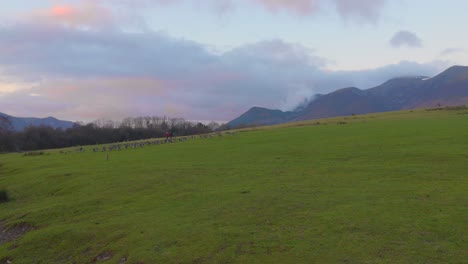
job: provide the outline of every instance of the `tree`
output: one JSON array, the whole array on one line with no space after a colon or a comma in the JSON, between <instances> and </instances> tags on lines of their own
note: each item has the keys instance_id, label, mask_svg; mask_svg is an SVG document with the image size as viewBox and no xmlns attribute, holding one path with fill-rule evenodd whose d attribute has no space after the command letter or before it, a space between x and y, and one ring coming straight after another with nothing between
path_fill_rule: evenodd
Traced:
<instances>
[{"instance_id":1,"label":"tree","mask_svg":"<svg viewBox=\"0 0 468 264\"><path fill-rule=\"evenodd\" d=\"M12 131L13 129L12 123L11 123L10 119L6 116L0 116L0 134L6 133Z\"/></svg>"},{"instance_id":2,"label":"tree","mask_svg":"<svg viewBox=\"0 0 468 264\"><path fill-rule=\"evenodd\" d=\"M211 121L207 126L213 131L218 130L216 129L220 128L221 125L218 123L214 121Z\"/></svg>"},{"instance_id":3,"label":"tree","mask_svg":"<svg viewBox=\"0 0 468 264\"><path fill-rule=\"evenodd\" d=\"M14 140L12 135L13 133L13 127L11 122L8 117L4 116L0 116L0 152L4 152L11 151L15 150L15 145Z\"/></svg>"},{"instance_id":4,"label":"tree","mask_svg":"<svg viewBox=\"0 0 468 264\"><path fill-rule=\"evenodd\" d=\"M96 120L93 122L97 127L102 128L109 128L109 129L118 127L118 126L117 122L114 121L109 119L103 118Z\"/></svg>"},{"instance_id":5,"label":"tree","mask_svg":"<svg viewBox=\"0 0 468 264\"><path fill-rule=\"evenodd\" d=\"M6 117L0 116L0 152L19 151L26 151L89 145L138 140L163 137L166 131L170 131L176 136L180 136L202 134L213 132L216 124L212 123L210 127L201 123L193 123L180 118L154 117L144 117L126 118L121 123L106 119L99 119L92 123L76 125L65 130L59 128L55 129L47 126L30 126L21 131L13 131L11 123Z\"/></svg>"}]
</instances>

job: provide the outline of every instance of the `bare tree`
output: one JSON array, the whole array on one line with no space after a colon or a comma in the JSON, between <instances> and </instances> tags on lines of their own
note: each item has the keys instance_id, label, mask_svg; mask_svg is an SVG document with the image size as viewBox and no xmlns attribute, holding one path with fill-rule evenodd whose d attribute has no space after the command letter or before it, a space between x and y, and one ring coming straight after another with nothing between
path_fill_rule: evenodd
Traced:
<instances>
[{"instance_id":1,"label":"bare tree","mask_svg":"<svg viewBox=\"0 0 468 264\"><path fill-rule=\"evenodd\" d=\"M13 128L12 124L10 120L7 116L4 116L0 115L0 133L5 133L13 130Z\"/></svg>"},{"instance_id":2,"label":"bare tree","mask_svg":"<svg viewBox=\"0 0 468 264\"><path fill-rule=\"evenodd\" d=\"M144 119L141 117L135 117L137 118L133 118L134 129L135 128L144 128Z\"/></svg>"},{"instance_id":3,"label":"bare tree","mask_svg":"<svg viewBox=\"0 0 468 264\"><path fill-rule=\"evenodd\" d=\"M132 118L126 117L128 118L125 118L121 121L120 126L122 128L132 128Z\"/></svg>"},{"instance_id":4,"label":"bare tree","mask_svg":"<svg viewBox=\"0 0 468 264\"><path fill-rule=\"evenodd\" d=\"M151 120L152 124L153 124L157 127L161 127L160 126L162 123L163 122L163 118L161 117L154 116L150 118L153 120Z\"/></svg>"},{"instance_id":5,"label":"bare tree","mask_svg":"<svg viewBox=\"0 0 468 264\"><path fill-rule=\"evenodd\" d=\"M97 120L96 120L92 123L95 125L100 128L114 128L118 127L118 123L114 121L109 119L102 118Z\"/></svg>"},{"instance_id":6,"label":"bare tree","mask_svg":"<svg viewBox=\"0 0 468 264\"><path fill-rule=\"evenodd\" d=\"M214 121L211 121L207 126L212 130L214 131L218 129L221 125L218 123Z\"/></svg>"},{"instance_id":7,"label":"bare tree","mask_svg":"<svg viewBox=\"0 0 468 264\"><path fill-rule=\"evenodd\" d=\"M152 121L152 117L150 116L146 116L142 117L143 119L144 127L147 128L147 129L155 127L154 126L154 125Z\"/></svg>"}]
</instances>

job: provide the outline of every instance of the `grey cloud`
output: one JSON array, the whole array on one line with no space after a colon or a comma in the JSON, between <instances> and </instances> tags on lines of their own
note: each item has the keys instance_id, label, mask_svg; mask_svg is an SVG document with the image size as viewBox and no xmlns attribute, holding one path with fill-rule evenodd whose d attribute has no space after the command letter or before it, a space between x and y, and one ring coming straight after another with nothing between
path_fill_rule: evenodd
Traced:
<instances>
[{"instance_id":1,"label":"grey cloud","mask_svg":"<svg viewBox=\"0 0 468 264\"><path fill-rule=\"evenodd\" d=\"M464 49L462 48L448 48L444 50L440 53L441 56L445 56L454 54L464 52Z\"/></svg>"},{"instance_id":2,"label":"grey cloud","mask_svg":"<svg viewBox=\"0 0 468 264\"><path fill-rule=\"evenodd\" d=\"M335 0L339 14L343 17L347 18L352 17L357 17L365 20L374 21L380 16L380 12L387 0L356 0L352 1L348 0Z\"/></svg>"},{"instance_id":3,"label":"grey cloud","mask_svg":"<svg viewBox=\"0 0 468 264\"><path fill-rule=\"evenodd\" d=\"M12 27L6 27L0 28L0 64L12 73L19 72L23 74L40 75L83 76L119 75L123 74L138 75L148 75L157 74L161 76L176 74L190 74L195 69L194 65L205 65L217 59L205 51L203 47L196 43L180 39L171 38L161 33L146 32L142 33L126 33L116 30L85 31L60 26L46 25L18 24Z\"/></svg>"},{"instance_id":4,"label":"grey cloud","mask_svg":"<svg viewBox=\"0 0 468 264\"><path fill-rule=\"evenodd\" d=\"M398 32L391 38L390 43L391 46L397 48L404 46L413 47L417 48L422 47L422 40L415 34L411 32L404 30Z\"/></svg>"},{"instance_id":5,"label":"grey cloud","mask_svg":"<svg viewBox=\"0 0 468 264\"><path fill-rule=\"evenodd\" d=\"M380 15L380 13L387 0L305 0L278 1L266 0L245 0L243 2L262 7L268 11L275 13L278 12L288 12L296 15L305 16L314 15L323 10L325 5L332 4L340 16L347 19L352 18L358 18L367 21L375 21ZM167 5L182 2L189 2L196 6L207 6L219 13L225 13L226 11L233 10L240 1L228 0L131 0L117 0L117 2L125 5L128 7L136 8L147 7L153 5Z\"/></svg>"},{"instance_id":6,"label":"grey cloud","mask_svg":"<svg viewBox=\"0 0 468 264\"><path fill-rule=\"evenodd\" d=\"M355 84L352 85L364 89L371 88L380 84L392 78L414 76L427 76L432 77L444 70L451 65L445 61L434 61L427 63L419 63L408 61L401 61L401 62L373 69L354 71L345 71L337 72L335 73L341 77L337 79L344 79Z\"/></svg>"}]
</instances>

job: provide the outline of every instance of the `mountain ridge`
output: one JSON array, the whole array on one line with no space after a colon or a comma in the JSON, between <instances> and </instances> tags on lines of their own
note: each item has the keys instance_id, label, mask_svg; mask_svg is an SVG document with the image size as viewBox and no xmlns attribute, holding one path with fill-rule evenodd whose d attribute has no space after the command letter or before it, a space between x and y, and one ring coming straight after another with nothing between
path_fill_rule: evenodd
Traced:
<instances>
[{"instance_id":1,"label":"mountain ridge","mask_svg":"<svg viewBox=\"0 0 468 264\"><path fill-rule=\"evenodd\" d=\"M318 96L305 107L301 107L300 111L286 112L262 108L261 115L258 114L258 107L253 107L237 118L229 122L228 126L233 127L257 125L271 125L289 122L331 117L378 112L394 111L424 107L463 105L468 103L468 67L456 65L431 78L426 76L409 76L393 78L377 86L368 89L362 90L356 87L349 87L343 88Z\"/></svg>"},{"instance_id":2,"label":"mountain ridge","mask_svg":"<svg viewBox=\"0 0 468 264\"><path fill-rule=\"evenodd\" d=\"M6 117L11 123L13 131L22 131L29 126L48 126L54 128L60 128L65 129L73 127L77 123L69 121L61 120L51 116L45 118L27 117L16 117L0 112L0 116Z\"/></svg>"}]
</instances>

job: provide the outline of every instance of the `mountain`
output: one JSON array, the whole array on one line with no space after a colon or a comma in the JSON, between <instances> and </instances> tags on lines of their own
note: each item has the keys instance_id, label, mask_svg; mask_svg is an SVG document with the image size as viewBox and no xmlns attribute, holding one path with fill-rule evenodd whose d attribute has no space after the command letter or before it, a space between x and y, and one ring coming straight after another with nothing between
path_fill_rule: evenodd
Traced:
<instances>
[{"instance_id":1,"label":"mountain","mask_svg":"<svg viewBox=\"0 0 468 264\"><path fill-rule=\"evenodd\" d=\"M447 106L452 105L461 105L468 104L468 67L464 66L454 66L433 78L426 80L423 85L415 88L410 97L408 102L403 106L406 109L421 107L431 107L439 105Z\"/></svg>"},{"instance_id":2,"label":"mountain","mask_svg":"<svg viewBox=\"0 0 468 264\"><path fill-rule=\"evenodd\" d=\"M21 131L25 129L26 127L31 126L49 126L55 128L60 128L65 129L73 127L76 123L68 121L59 120L53 117L41 118L34 118L30 117L26 118L16 117L10 116L6 114L0 112L0 116L6 117L11 123L14 131Z\"/></svg>"},{"instance_id":3,"label":"mountain","mask_svg":"<svg viewBox=\"0 0 468 264\"><path fill-rule=\"evenodd\" d=\"M293 118L297 116L297 112L285 112L278 110L272 110L264 108L258 107L253 107L245 113L228 124L232 127L239 127L245 124L252 125L269 125L276 124L284 122L284 120L288 120Z\"/></svg>"},{"instance_id":4,"label":"mountain","mask_svg":"<svg viewBox=\"0 0 468 264\"><path fill-rule=\"evenodd\" d=\"M423 76L411 77L404 77L392 79L376 87L364 90L353 87L344 88L327 94L318 96L305 107L293 112L283 112L279 110L271 110L263 108L255 107L228 123L229 127L234 127L254 125L268 125L288 122L357 114L392 111L425 107L463 105L468 104L468 67L464 66L453 66L435 77L431 78Z\"/></svg>"}]
</instances>

